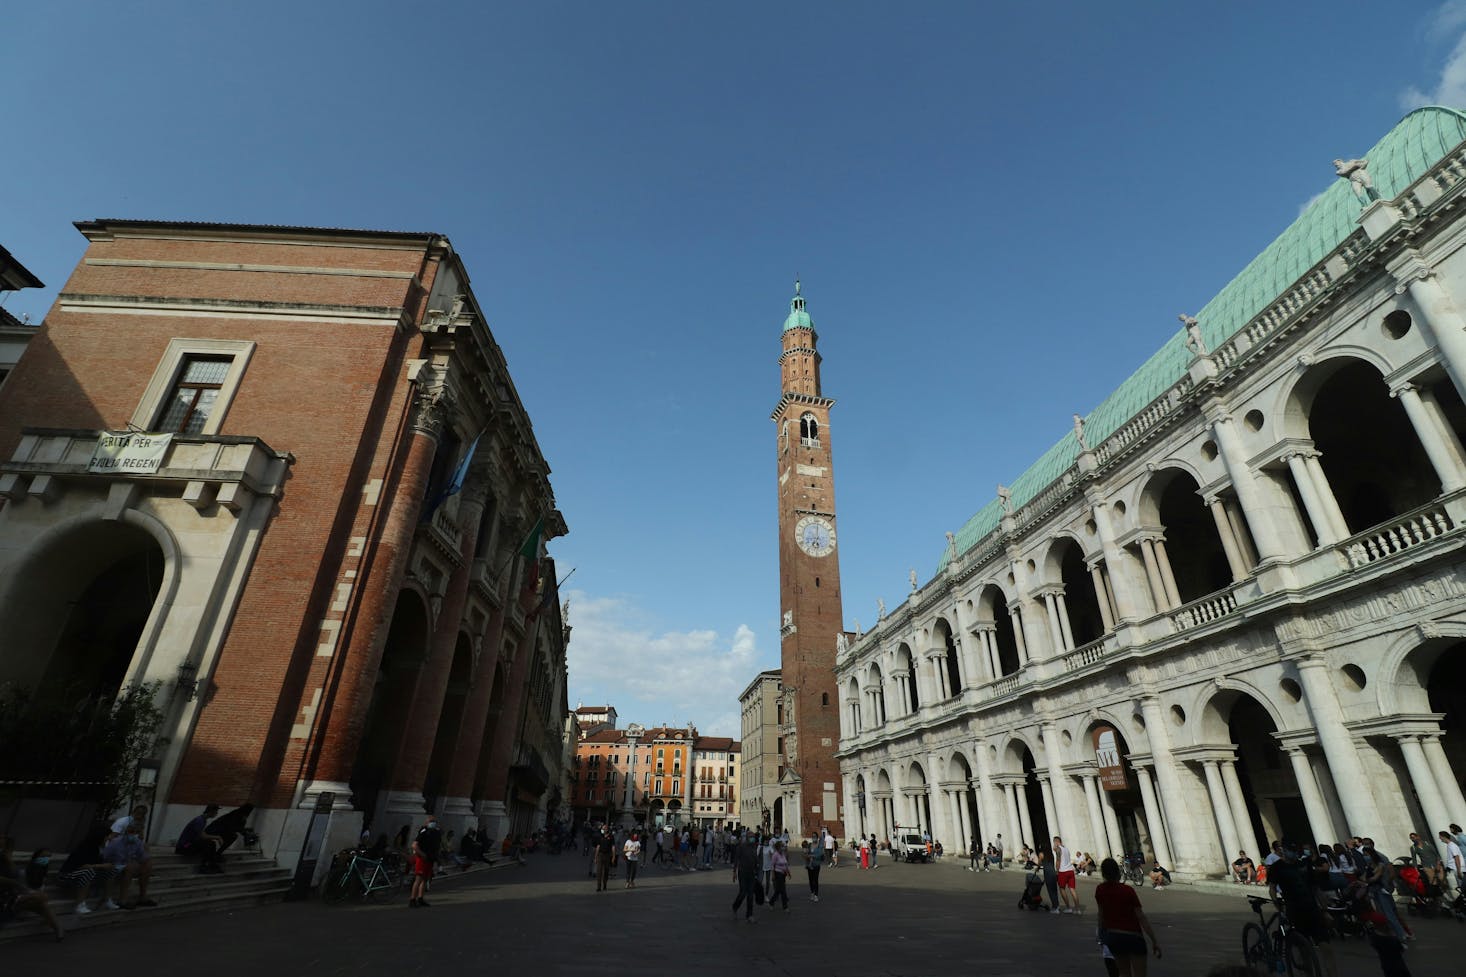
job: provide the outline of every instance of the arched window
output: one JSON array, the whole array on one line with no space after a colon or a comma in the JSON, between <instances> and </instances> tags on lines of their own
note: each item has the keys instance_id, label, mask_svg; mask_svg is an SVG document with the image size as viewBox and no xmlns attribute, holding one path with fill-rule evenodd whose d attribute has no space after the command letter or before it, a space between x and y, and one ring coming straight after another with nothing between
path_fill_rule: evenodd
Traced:
<instances>
[{"instance_id":1,"label":"arched window","mask_svg":"<svg viewBox=\"0 0 1466 977\"><path fill-rule=\"evenodd\" d=\"M804 413L800 419L800 431L801 443L805 445L817 444L819 440L819 424L817 419L812 413Z\"/></svg>"}]
</instances>

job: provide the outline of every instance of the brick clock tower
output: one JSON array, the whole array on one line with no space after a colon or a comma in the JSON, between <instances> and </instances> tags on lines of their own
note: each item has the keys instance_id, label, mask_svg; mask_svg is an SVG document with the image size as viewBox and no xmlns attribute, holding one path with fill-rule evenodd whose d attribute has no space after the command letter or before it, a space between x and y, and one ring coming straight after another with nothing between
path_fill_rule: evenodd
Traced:
<instances>
[{"instance_id":1,"label":"brick clock tower","mask_svg":"<svg viewBox=\"0 0 1466 977\"><path fill-rule=\"evenodd\" d=\"M829 417L834 401L822 395L817 335L798 282L782 332L781 397L772 414L776 435L781 616L781 775L774 819L798 835L826 826L837 837L841 837L838 760L833 756L839 744L839 701L834 672L838 636L843 630Z\"/></svg>"}]
</instances>

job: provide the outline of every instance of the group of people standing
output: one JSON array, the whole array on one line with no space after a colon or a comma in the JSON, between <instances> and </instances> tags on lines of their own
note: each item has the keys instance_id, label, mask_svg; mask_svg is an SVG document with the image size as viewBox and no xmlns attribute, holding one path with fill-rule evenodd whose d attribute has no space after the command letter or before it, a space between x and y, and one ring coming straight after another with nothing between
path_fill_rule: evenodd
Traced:
<instances>
[{"instance_id":1,"label":"group of people standing","mask_svg":"<svg viewBox=\"0 0 1466 977\"><path fill-rule=\"evenodd\" d=\"M747 924L755 922L754 905L766 903L771 910L777 905L784 913L789 910L787 882L791 874L790 861L790 835L786 829L781 835L751 829L741 829L733 834L733 877L739 890L731 906L735 920L741 907ZM826 864L837 868L838 846L833 836L825 828L801 841L800 854L807 874L810 901L819 903L820 873Z\"/></svg>"}]
</instances>

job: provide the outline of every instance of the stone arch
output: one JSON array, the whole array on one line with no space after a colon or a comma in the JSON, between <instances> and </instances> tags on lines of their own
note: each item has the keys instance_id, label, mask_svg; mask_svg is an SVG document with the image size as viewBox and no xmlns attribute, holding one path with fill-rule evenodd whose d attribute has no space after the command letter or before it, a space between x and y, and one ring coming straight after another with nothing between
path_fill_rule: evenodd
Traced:
<instances>
[{"instance_id":1,"label":"stone arch","mask_svg":"<svg viewBox=\"0 0 1466 977\"><path fill-rule=\"evenodd\" d=\"M848 723L848 734L853 735L859 735L865 727L865 710L863 706L861 687L857 678L852 675L846 685L846 693L844 699L845 713Z\"/></svg>"},{"instance_id":2,"label":"stone arch","mask_svg":"<svg viewBox=\"0 0 1466 977\"><path fill-rule=\"evenodd\" d=\"M990 622L992 629L991 635L978 634L974 636L979 642L979 651L988 658L987 666L994 678L1016 673L1022 665L1012 615L1009 610L1010 598L1005 588L997 583L989 581L984 583L977 599L977 622L980 627Z\"/></svg>"},{"instance_id":3,"label":"stone arch","mask_svg":"<svg viewBox=\"0 0 1466 977\"><path fill-rule=\"evenodd\" d=\"M931 629L931 646L934 651L939 650L943 653L942 662L945 672L945 686L948 699L960 695L963 683L957 647L952 627L945 617L938 616L933 623ZM936 683L939 687L944 683Z\"/></svg>"},{"instance_id":4,"label":"stone arch","mask_svg":"<svg viewBox=\"0 0 1466 977\"><path fill-rule=\"evenodd\" d=\"M1307 512L1315 541L1340 536L1340 528L1331 524L1342 519L1344 535L1356 534L1434 500L1441 494L1442 485L1400 400L1391 397L1388 380L1389 365L1370 350L1335 350L1308 367L1289 389L1283 408L1283 423L1287 437L1312 441L1325 484L1316 485L1323 512ZM1311 503L1294 475L1294 485L1301 495L1305 512Z\"/></svg>"},{"instance_id":5,"label":"stone arch","mask_svg":"<svg viewBox=\"0 0 1466 977\"><path fill-rule=\"evenodd\" d=\"M368 707L350 783L355 806L361 810L374 813L379 792L388 785L405 734L416 690L418 673L427 659L431 643L431 610L421 588L405 584L399 591L387 629L387 635Z\"/></svg>"},{"instance_id":6,"label":"stone arch","mask_svg":"<svg viewBox=\"0 0 1466 977\"><path fill-rule=\"evenodd\" d=\"M907 675L906 683L909 699L903 705L907 706L910 713L914 713L918 711L921 705L918 683L917 660L908 644L903 642L898 645L895 655L897 673L904 671Z\"/></svg>"},{"instance_id":7,"label":"stone arch","mask_svg":"<svg viewBox=\"0 0 1466 977\"><path fill-rule=\"evenodd\" d=\"M907 763L904 788L907 816L900 827L916 827L919 831L931 833L932 829L931 805L932 786L937 782L934 770L930 777L919 759L910 759Z\"/></svg>"},{"instance_id":8,"label":"stone arch","mask_svg":"<svg viewBox=\"0 0 1466 977\"><path fill-rule=\"evenodd\" d=\"M1428 700L1421 677L1423 664L1427 672L1436 662L1441 652L1447 647L1466 638L1466 623L1450 621L1433 621L1397 635L1386 648L1375 665L1376 700L1381 715L1429 713Z\"/></svg>"},{"instance_id":9,"label":"stone arch","mask_svg":"<svg viewBox=\"0 0 1466 977\"><path fill-rule=\"evenodd\" d=\"M869 708L871 715L871 726L882 726L887 720L884 678L879 662L872 661L868 667L866 678L866 688L870 689L871 699Z\"/></svg>"},{"instance_id":10,"label":"stone arch","mask_svg":"<svg viewBox=\"0 0 1466 977\"><path fill-rule=\"evenodd\" d=\"M1088 555L1084 542L1077 534L1069 530L1060 530L1052 535L1045 546L1043 558L1039 561L1039 583L1046 585L1063 584L1062 567L1065 549L1071 544L1077 548L1082 559Z\"/></svg>"},{"instance_id":11,"label":"stone arch","mask_svg":"<svg viewBox=\"0 0 1466 977\"><path fill-rule=\"evenodd\" d=\"M1227 554L1216 526L1215 518L1202 497L1199 480L1184 466L1167 467L1156 470L1147 480L1139 500L1141 528L1163 531L1164 539L1140 543L1153 548L1145 553L1147 561L1153 558L1159 570L1161 592L1152 594L1158 606L1167 607L1192 601L1228 587L1233 581ZM1173 581L1176 592L1173 600L1168 594Z\"/></svg>"},{"instance_id":12,"label":"stone arch","mask_svg":"<svg viewBox=\"0 0 1466 977\"><path fill-rule=\"evenodd\" d=\"M1023 755L1025 751L1036 759L1040 752L1037 738L1030 739L1029 734L1019 730L1013 730L998 748L998 756L1002 771L1009 774L1021 772L1023 763Z\"/></svg>"},{"instance_id":13,"label":"stone arch","mask_svg":"<svg viewBox=\"0 0 1466 977\"><path fill-rule=\"evenodd\" d=\"M1347 345L1334 347L1312 355L1311 362L1278 390L1272 407L1264 412L1265 419L1277 424L1279 437L1308 438L1307 415L1320 386L1339 369L1354 361L1368 363L1383 378L1396 368L1376 351L1367 347Z\"/></svg>"},{"instance_id":14,"label":"stone arch","mask_svg":"<svg viewBox=\"0 0 1466 977\"><path fill-rule=\"evenodd\" d=\"M181 561L177 542L163 524L143 513L128 510L120 522L83 515L52 526L34 538L25 557L6 574L8 581L0 584L0 632L5 635L5 654L0 657L0 679L29 690L53 689L59 696L73 678L89 697L114 695L122 686L144 680L180 584ZM117 588L131 586L142 582L143 591L119 595Z\"/></svg>"},{"instance_id":15,"label":"stone arch","mask_svg":"<svg viewBox=\"0 0 1466 977\"><path fill-rule=\"evenodd\" d=\"M507 679L503 660L496 656L489 660L493 663L492 677L485 675L478 680L491 679L488 708L479 749L479 760L471 798L476 801L483 799L483 793L487 788L495 742L496 729L504 706Z\"/></svg>"},{"instance_id":16,"label":"stone arch","mask_svg":"<svg viewBox=\"0 0 1466 977\"><path fill-rule=\"evenodd\" d=\"M1310 838L1314 836L1291 759L1284 754L1276 734L1286 730L1276 702L1249 681L1231 679L1215 681L1203 687L1193 700L1199 705L1189 722L1197 724L1191 735L1199 747L1217 748L1217 759L1203 756L1200 766L1216 763L1223 796L1210 796L1218 831L1223 844L1224 864L1231 862L1232 850L1240 848L1257 858L1265 839L1288 837ZM1235 775L1235 787L1227 789L1227 780ZM1227 755L1235 752L1235 762Z\"/></svg>"},{"instance_id":17,"label":"stone arch","mask_svg":"<svg viewBox=\"0 0 1466 977\"><path fill-rule=\"evenodd\" d=\"M1161 827L1149 825L1145 815L1143 798L1139 786L1139 776L1127 757L1137 751L1132 741L1128 738L1123 724L1116 722L1115 717L1094 710L1084 718L1075 738L1075 745L1088 761L1095 762L1098 756L1094 743L1096 729L1103 727L1113 730L1116 749L1126 782L1125 789L1107 789L1103 783L1096 781L1095 791L1099 809L1099 822L1094 821L1095 810L1089 810L1091 845L1099 844L1105 854L1115 857L1134 851L1156 852L1151 832Z\"/></svg>"}]
</instances>

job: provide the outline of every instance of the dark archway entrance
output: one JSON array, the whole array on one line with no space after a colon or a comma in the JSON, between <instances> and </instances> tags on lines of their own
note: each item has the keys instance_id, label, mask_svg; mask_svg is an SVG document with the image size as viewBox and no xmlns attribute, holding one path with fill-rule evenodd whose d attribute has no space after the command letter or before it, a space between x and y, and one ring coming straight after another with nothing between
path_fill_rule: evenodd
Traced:
<instances>
[{"instance_id":1,"label":"dark archway entrance","mask_svg":"<svg viewBox=\"0 0 1466 977\"><path fill-rule=\"evenodd\" d=\"M1019 799L1020 803L1024 805L1033 837L1020 840L1035 848L1051 849L1052 834L1045 812L1041 786L1036 773L1036 763L1033 754L1025 745L1021 747L1021 767L1024 777L1023 787Z\"/></svg>"},{"instance_id":2,"label":"dark archway entrance","mask_svg":"<svg viewBox=\"0 0 1466 977\"><path fill-rule=\"evenodd\" d=\"M397 599L372 696L351 782L354 804L370 818L375 814L379 793L390 776L414 698L419 671L426 659L429 634L427 608L416 592L402 591Z\"/></svg>"},{"instance_id":3,"label":"dark archway entrance","mask_svg":"<svg viewBox=\"0 0 1466 977\"><path fill-rule=\"evenodd\" d=\"M1074 646L1078 647L1099 639L1105 632L1091 573L1086 566L1082 550L1078 544L1071 540L1061 542L1062 550L1059 560L1059 569L1064 591L1064 599Z\"/></svg>"}]
</instances>

